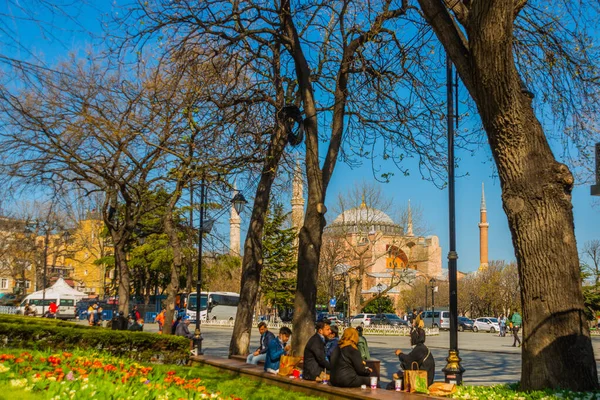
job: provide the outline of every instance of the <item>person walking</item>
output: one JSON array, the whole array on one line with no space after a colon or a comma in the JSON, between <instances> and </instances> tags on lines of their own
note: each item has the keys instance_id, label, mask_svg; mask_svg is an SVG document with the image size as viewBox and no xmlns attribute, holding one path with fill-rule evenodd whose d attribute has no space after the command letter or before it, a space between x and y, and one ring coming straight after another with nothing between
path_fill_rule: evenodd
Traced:
<instances>
[{"instance_id":1,"label":"person walking","mask_svg":"<svg viewBox=\"0 0 600 400\"><path fill-rule=\"evenodd\" d=\"M363 335L363 328L364 327L360 326L356 328L359 336L358 345L358 349L361 355L361 358L365 361L369 359L370 359L370 354L367 340L366 339Z\"/></svg>"},{"instance_id":2,"label":"person walking","mask_svg":"<svg viewBox=\"0 0 600 400\"><path fill-rule=\"evenodd\" d=\"M267 323L263 321L258 324L258 328L260 335L260 344L259 348L252 353L247 356L246 363L251 364L257 365L261 361L265 361L269 344L273 339L276 339L274 334L268 330Z\"/></svg>"},{"instance_id":3,"label":"person walking","mask_svg":"<svg viewBox=\"0 0 600 400\"><path fill-rule=\"evenodd\" d=\"M304 357L303 380L315 381L322 373L331 368L331 364L327 360L325 356L325 348L326 338L331 334L330 323L328 320L320 320L315 326L316 333L310 338L305 347L304 353Z\"/></svg>"},{"instance_id":4,"label":"person walking","mask_svg":"<svg viewBox=\"0 0 600 400\"><path fill-rule=\"evenodd\" d=\"M362 359L358 346L359 334L355 328L349 327L343 333L338 345L333 351L331 358L331 382L332 386L343 387L359 387L370 384L370 375L372 371Z\"/></svg>"},{"instance_id":5,"label":"person walking","mask_svg":"<svg viewBox=\"0 0 600 400\"><path fill-rule=\"evenodd\" d=\"M164 322L165 320L165 310L166 309L162 308L160 313L155 317L155 321L158 325L158 334L162 334Z\"/></svg>"},{"instance_id":6,"label":"person walking","mask_svg":"<svg viewBox=\"0 0 600 400\"><path fill-rule=\"evenodd\" d=\"M501 314L499 318L499 326L500 330L499 335L500 337L504 337L506 333L506 317L503 315L505 314Z\"/></svg>"},{"instance_id":7,"label":"person walking","mask_svg":"<svg viewBox=\"0 0 600 400\"><path fill-rule=\"evenodd\" d=\"M518 333L522 324L522 318L519 313L516 310L512 315L512 316L510 320L512 324L512 331L514 338L514 339L512 347L515 347L517 342L518 342L518 347L522 346L521 345L521 341L519 337Z\"/></svg>"}]
</instances>

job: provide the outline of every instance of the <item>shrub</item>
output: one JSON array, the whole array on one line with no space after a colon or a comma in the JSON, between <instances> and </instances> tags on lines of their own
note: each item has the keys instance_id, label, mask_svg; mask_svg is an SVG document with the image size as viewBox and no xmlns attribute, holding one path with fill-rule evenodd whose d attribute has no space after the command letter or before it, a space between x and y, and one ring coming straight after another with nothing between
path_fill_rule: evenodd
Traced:
<instances>
[{"instance_id":1,"label":"shrub","mask_svg":"<svg viewBox=\"0 0 600 400\"><path fill-rule=\"evenodd\" d=\"M0 319L0 346L3 342L6 347L40 349L63 350L70 350L78 348L106 351L116 356L126 357L134 360L143 361L159 360L167 363L186 362L189 357L190 343L188 339L169 335L159 335L152 333L109 330L99 327L93 327L48 319L12 316L8 319L3 315Z\"/></svg>"}]
</instances>

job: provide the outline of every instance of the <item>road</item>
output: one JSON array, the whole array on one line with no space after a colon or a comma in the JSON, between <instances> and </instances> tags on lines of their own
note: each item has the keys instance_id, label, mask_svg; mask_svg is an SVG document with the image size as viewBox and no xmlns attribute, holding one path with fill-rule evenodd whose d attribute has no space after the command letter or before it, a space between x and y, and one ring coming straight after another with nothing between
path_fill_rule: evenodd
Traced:
<instances>
[{"instance_id":1,"label":"road","mask_svg":"<svg viewBox=\"0 0 600 400\"><path fill-rule=\"evenodd\" d=\"M504 383L515 382L520 379L521 360L521 349L517 347L512 347L513 336L499 337L495 334L485 333L459 332L458 340L462 365L465 369L463 380L465 384L474 385L490 385ZM399 367L399 362L393 351L399 348L406 352L410 350L410 337L382 336L368 335L367 338L372 359L381 360L381 371L382 381L389 381L392 375ZM206 327L201 328L204 336L203 349L206 355L222 357L227 357L232 328L228 327ZM448 354L449 335L448 331L442 331L439 336L429 336L426 341L436 362L436 380L442 381L444 377L442 369L446 364L445 358ZM592 341L597 361L600 361L600 337L593 336ZM148 332L157 332L157 324L146 324L143 329ZM258 347L258 331L254 331L252 338L252 348ZM190 326L190 331L195 327Z\"/></svg>"}]
</instances>

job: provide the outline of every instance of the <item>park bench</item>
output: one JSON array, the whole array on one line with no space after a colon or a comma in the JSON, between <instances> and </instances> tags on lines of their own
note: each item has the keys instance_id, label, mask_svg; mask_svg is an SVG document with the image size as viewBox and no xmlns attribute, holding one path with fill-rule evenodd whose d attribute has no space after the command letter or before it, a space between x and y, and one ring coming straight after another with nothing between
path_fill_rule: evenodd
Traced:
<instances>
[{"instance_id":1,"label":"park bench","mask_svg":"<svg viewBox=\"0 0 600 400\"><path fill-rule=\"evenodd\" d=\"M362 399L399 400L413 400L436 399L437 397L402 392L388 391L382 388L372 390L370 389L365 390L358 388L340 388L311 381L307 381L300 379L294 379L264 372L264 367L254 365L246 364L244 356L234 356L229 359L207 356L191 356L191 362L213 366L236 376L242 375L251 379L280 387L286 390L301 392L308 395L322 397L329 399L348 399L357 400Z\"/></svg>"}]
</instances>

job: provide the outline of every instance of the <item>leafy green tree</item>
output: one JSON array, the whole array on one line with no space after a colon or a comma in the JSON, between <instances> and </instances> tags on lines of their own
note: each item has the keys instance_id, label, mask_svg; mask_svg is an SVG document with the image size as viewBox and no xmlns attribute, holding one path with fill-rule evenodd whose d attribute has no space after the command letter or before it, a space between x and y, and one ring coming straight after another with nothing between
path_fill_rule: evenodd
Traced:
<instances>
[{"instance_id":1,"label":"leafy green tree","mask_svg":"<svg viewBox=\"0 0 600 400\"><path fill-rule=\"evenodd\" d=\"M396 313L393 300L388 296L382 296L370 302L363 308L362 313Z\"/></svg>"},{"instance_id":2,"label":"leafy green tree","mask_svg":"<svg viewBox=\"0 0 600 400\"><path fill-rule=\"evenodd\" d=\"M289 308L293 306L296 287L296 274L297 266L294 242L296 235L294 228L286 228L288 221L288 215L284 213L282 204L276 202L270 209L268 213L263 236L263 272L260 286L263 297L267 302L280 308Z\"/></svg>"}]
</instances>

